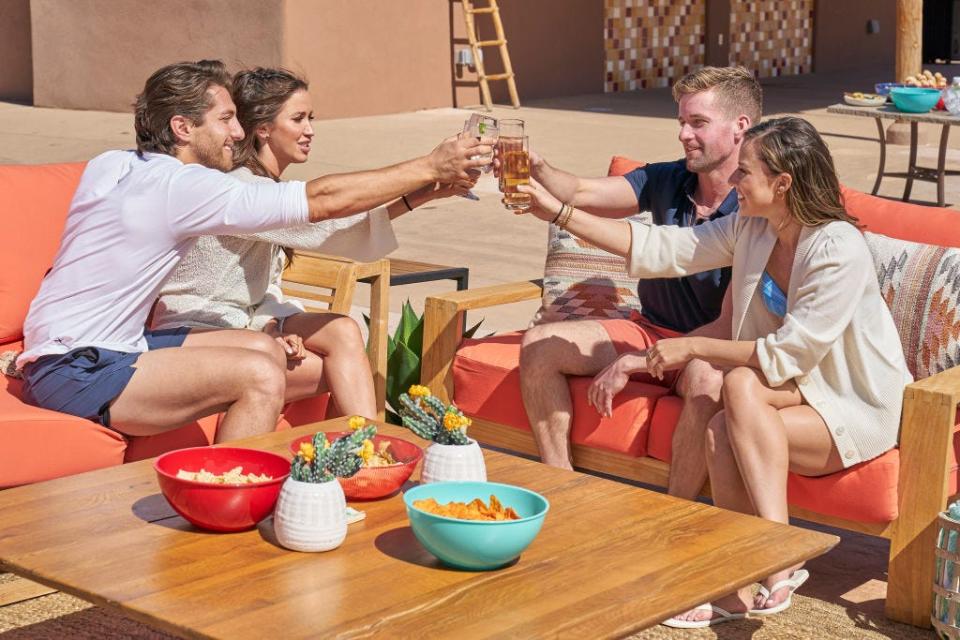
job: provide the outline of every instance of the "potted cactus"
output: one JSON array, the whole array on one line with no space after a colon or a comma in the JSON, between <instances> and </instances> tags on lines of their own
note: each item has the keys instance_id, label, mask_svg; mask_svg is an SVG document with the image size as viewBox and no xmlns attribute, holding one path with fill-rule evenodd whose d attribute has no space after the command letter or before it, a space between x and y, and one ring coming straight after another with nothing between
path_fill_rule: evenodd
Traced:
<instances>
[{"instance_id":1,"label":"potted cactus","mask_svg":"<svg viewBox=\"0 0 960 640\"><path fill-rule=\"evenodd\" d=\"M281 489L274 516L274 529L280 544L289 549L300 551L324 551L336 548L343 542L347 532L346 503L342 488L335 478L352 476L362 467L361 453L364 441L374 437L376 430L375 426L365 426L330 443L324 432L314 434L312 441L303 443L291 464L291 473Z\"/></svg>"},{"instance_id":2,"label":"potted cactus","mask_svg":"<svg viewBox=\"0 0 960 640\"><path fill-rule=\"evenodd\" d=\"M477 442L467 437L466 430L471 422L454 404L447 405L431 393L426 386L414 385L399 398L401 423L418 436L433 442L424 452L424 463L420 478L423 483L446 481L486 481L486 471L482 452Z\"/></svg>"}]
</instances>

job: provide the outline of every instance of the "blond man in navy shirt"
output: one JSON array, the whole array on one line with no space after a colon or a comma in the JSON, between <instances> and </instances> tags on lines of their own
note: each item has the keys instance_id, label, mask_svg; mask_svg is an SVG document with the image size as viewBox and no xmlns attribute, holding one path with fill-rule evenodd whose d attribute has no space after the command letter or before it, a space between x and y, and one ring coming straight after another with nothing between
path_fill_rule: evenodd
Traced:
<instances>
[{"instance_id":1,"label":"blond man in navy shirt","mask_svg":"<svg viewBox=\"0 0 960 640\"><path fill-rule=\"evenodd\" d=\"M613 398L628 381L640 353L660 339L682 334L729 338L730 324L725 294L730 277L729 269L719 269L681 278L642 280L637 288L642 309L631 319L591 320L553 323L534 327L525 334L521 353L520 372L524 405L544 463L570 469L572 465L570 438L573 408L566 376L596 376L589 390L589 401L603 415L611 415ZM625 217L641 211L651 211L654 224L689 226L738 211L738 200L730 179L736 170L741 143L747 130L762 117L762 91L752 74L744 68L705 67L682 78L672 89L678 105L679 140L685 157L675 162L653 163L622 176L583 179L553 167L535 154L531 154L531 176L560 201L594 214L609 217ZM649 381L671 386L685 400L673 439L669 493L690 499L699 494L707 476L704 448L705 425L719 408L722 372L703 361L693 360L677 376Z\"/></svg>"}]
</instances>

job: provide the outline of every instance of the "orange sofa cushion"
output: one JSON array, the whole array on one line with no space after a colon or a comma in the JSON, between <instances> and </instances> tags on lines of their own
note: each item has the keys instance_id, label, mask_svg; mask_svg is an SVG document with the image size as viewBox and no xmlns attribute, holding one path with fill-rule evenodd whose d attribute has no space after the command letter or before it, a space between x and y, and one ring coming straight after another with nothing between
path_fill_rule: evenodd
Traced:
<instances>
[{"instance_id":1,"label":"orange sofa cushion","mask_svg":"<svg viewBox=\"0 0 960 640\"><path fill-rule=\"evenodd\" d=\"M0 345L20 339L27 310L58 250L67 210L86 163L43 165L0 165L0 219L5 240L0 256Z\"/></svg>"},{"instance_id":2,"label":"orange sofa cushion","mask_svg":"<svg viewBox=\"0 0 960 640\"><path fill-rule=\"evenodd\" d=\"M214 441L216 432L223 418L223 414L215 414L174 430L151 436L129 438L123 462L130 462L154 457L175 449L211 445ZM326 393L319 396L304 399L286 405L278 421L276 431L320 421L325 419L329 403L330 394Z\"/></svg>"},{"instance_id":3,"label":"orange sofa cushion","mask_svg":"<svg viewBox=\"0 0 960 640\"><path fill-rule=\"evenodd\" d=\"M790 473L788 477L788 504L819 513L863 522L884 523L894 520L898 513L898 504L899 452L895 449L874 459L840 472L820 477L805 477ZM651 422L648 444L649 455L654 458L669 463L672 455L672 438L682 406L682 400L676 396L666 396L658 402Z\"/></svg>"},{"instance_id":4,"label":"orange sofa cushion","mask_svg":"<svg viewBox=\"0 0 960 640\"><path fill-rule=\"evenodd\" d=\"M867 231L914 242L951 247L960 247L960 214L956 210L913 204L881 198L842 187L843 200L848 213L858 218Z\"/></svg>"},{"instance_id":5,"label":"orange sofa cushion","mask_svg":"<svg viewBox=\"0 0 960 640\"><path fill-rule=\"evenodd\" d=\"M119 434L87 420L61 413L28 405L21 401L23 381L0 375L0 488L26 484L119 464L123 462L126 442ZM23 348L20 342L2 346L2 350Z\"/></svg>"},{"instance_id":6,"label":"orange sofa cushion","mask_svg":"<svg viewBox=\"0 0 960 640\"><path fill-rule=\"evenodd\" d=\"M482 339L468 339L463 342L453 362L454 394L453 402L467 415L529 431L530 426L523 406L519 378L519 356L523 332L514 332ZM589 446L639 457L647 454L647 436L656 400L669 392L667 388L630 380L624 391L615 398L613 417L603 418L586 401L586 391L593 379L588 377L571 377L568 382L573 402L573 421L570 440L576 444Z\"/></svg>"}]
</instances>

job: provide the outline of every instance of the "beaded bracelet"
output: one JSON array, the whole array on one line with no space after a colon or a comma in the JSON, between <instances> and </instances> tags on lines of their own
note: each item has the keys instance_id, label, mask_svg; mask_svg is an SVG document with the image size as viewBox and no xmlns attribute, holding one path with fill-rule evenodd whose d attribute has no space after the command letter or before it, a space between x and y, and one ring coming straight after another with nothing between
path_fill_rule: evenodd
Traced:
<instances>
[{"instance_id":1,"label":"beaded bracelet","mask_svg":"<svg viewBox=\"0 0 960 640\"><path fill-rule=\"evenodd\" d=\"M551 224L555 224L562 214L564 210L566 205L565 204L561 204L561 206L559 210L555 216L551 221Z\"/></svg>"}]
</instances>

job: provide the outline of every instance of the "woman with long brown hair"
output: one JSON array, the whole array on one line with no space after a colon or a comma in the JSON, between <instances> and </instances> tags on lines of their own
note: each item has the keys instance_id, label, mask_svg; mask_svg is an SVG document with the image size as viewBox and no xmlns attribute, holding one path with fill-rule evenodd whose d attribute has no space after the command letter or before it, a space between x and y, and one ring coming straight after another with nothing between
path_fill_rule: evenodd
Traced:
<instances>
[{"instance_id":1,"label":"woman with long brown hair","mask_svg":"<svg viewBox=\"0 0 960 640\"><path fill-rule=\"evenodd\" d=\"M456 189L431 186L409 194L386 206L353 216L247 236L201 236L190 253L181 261L164 286L152 316L153 329L188 326L197 331L216 329L255 329L274 337L287 358L286 400L290 401L329 391L340 414L375 417L376 407L372 376L358 324L349 317L332 313L306 313L299 305L284 299L279 287L280 274L295 249L307 249L363 260L379 259L397 247L391 220L433 199L461 192ZM307 162L314 138L312 102L306 81L285 69L255 68L234 75L232 95L245 136L234 148L234 177L246 181L278 181L288 165Z\"/></svg>"},{"instance_id":2,"label":"woman with long brown hair","mask_svg":"<svg viewBox=\"0 0 960 640\"><path fill-rule=\"evenodd\" d=\"M554 220L579 237L627 258L630 274L643 278L675 277L731 265L732 322L730 340L699 337L665 338L643 352L624 354L596 377L588 393L591 404L604 414L633 372L648 372L659 378L696 357L723 368L722 408L708 423L705 446L714 505L784 523L788 522L787 472L810 476L827 475L880 455L897 444L903 388L912 381L895 326L880 292L871 255L854 219L845 211L830 151L812 125L797 117L770 119L751 128L745 136L734 181L740 205L739 214L688 228L646 225L599 218L564 205L538 185L520 188L534 195L537 217ZM753 615L768 615L788 608L792 594L808 577L799 566L766 577L755 597L749 587L664 622L670 626L687 628L708 626Z\"/></svg>"}]
</instances>

